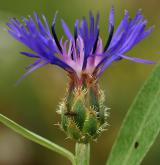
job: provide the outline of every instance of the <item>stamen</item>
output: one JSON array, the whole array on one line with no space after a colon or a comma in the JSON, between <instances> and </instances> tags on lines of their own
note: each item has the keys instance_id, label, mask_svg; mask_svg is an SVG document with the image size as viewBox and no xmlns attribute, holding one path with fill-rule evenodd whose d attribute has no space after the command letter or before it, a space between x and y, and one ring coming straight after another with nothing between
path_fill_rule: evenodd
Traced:
<instances>
[{"instance_id":1,"label":"stamen","mask_svg":"<svg viewBox=\"0 0 160 165\"><path fill-rule=\"evenodd\" d=\"M74 60L74 55L73 52L74 54L73 50L74 52L73 48L73 44L72 43L71 50L71 59Z\"/></svg>"},{"instance_id":2,"label":"stamen","mask_svg":"<svg viewBox=\"0 0 160 165\"><path fill-rule=\"evenodd\" d=\"M71 58L73 60L74 60L73 55L73 51L72 49Z\"/></svg>"},{"instance_id":3,"label":"stamen","mask_svg":"<svg viewBox=\"0 0 160 165\"><path fill-rule=\"evenodd\" d=\"M114 31L114 27L115 26L111 25L111 29L109 35L106 45L104 48L103 52L105 52L108 48L111 42L113 35Z\"/></svg>"},{"instance_id":4,"label":"stamen","mask_svg":"<svg viewBox=\"0 0 160 165\"><path fill-rule=\"evenodd\" d=\"M94 54L97 48L97 45L99 37L99 28L98 31L97 35L93 48L93 52L92 53Z\"/></svg>"},{"instance_id":5,"label":"stamen","mask_svg":"<svg viewBox=\"0 0 160 165\"><path fill-rule=\"evenodd\" d=\"M75 43L76 45L76 41L78 36L77 31L77 27L75 25L74 32L74 37Z\"/></svg>"},{"instance_id":6,"label":"stamen","mask_svg":"<svg viewBox=\"0 0 160 165\"><path fill-rule=\"evenodd\" d=\"M62 48L60 44L57 36L55 30L55 25L54 23L51 27L52 33L53 36L56 44L60 52L62 53Z\"/></svg>"}]
</instances>

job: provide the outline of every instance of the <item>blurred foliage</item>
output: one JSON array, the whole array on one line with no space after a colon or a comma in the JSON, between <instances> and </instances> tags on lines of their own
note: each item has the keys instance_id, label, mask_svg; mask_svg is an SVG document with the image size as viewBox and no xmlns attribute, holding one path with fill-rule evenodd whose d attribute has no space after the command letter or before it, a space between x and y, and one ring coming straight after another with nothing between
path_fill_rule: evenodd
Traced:
<instances>
[{"instance_id":1,"label":"blurred foliage","mask_svg":"<svg viewBox=\"0 0 160 165\"><path fill-rule=\"evenodd\" d=\"M58 36L63 35L60 25L60 18L64 18L72 30L75 19L88 15L88 11L91 10L95 13L99 11L101 16L100 23L100 27L101 35L104 41L106 40L108 15L111 6L115 6L115 20L117 26L123 15L125 9L129 10L130 15L133 17L138 8L143 8L143 14L148 21L149 25L155 24L156 28L150 36L128 53L128 55L159 61L159 44L160 40L159 35L160 12L159 8L160 2L157 0L148 1L142 0L134 0L130 1L124 0L118 1L114 0L110 1L101 0L58 0L60 1L52 0L30 0L26 1L22 0L1 0L0 7L0 93L0 109L1 113L16 121L25 127L73 151L74 151L74 143L69 140L65 140L65 136L55 125L59 120L56 110L60 101L64 94L67 81L67 77L63 71L55 66L48 65L34 72L24 79L19 86L15 86L15 82L24 72L24 67L33 61L32 60L18 54L28 49L10 37L5 30L8 17L15 17L20 18L23 16L32 15L34 11L45 14L50 23L53 19L53 15L58 9L59 15L56 27ZM91 147L92 154L91 159L91 164L95 165L99 163L104 164L122 122L122 120L138 90L151 71L153 66L149 65L137 64L124 60L120 62L112 64L103 74L100 79L100 83L106 94L106 105L111 108L109 121L110 125L108 129L99 139L97 143L93 143ZM32 165L36 164L40 165L63 164L67 160L60 157L60 156L33 143L19 136L2 125L0 125L0 164L5 165ZM157 145L160 141L158 139L145 159L142 164L147 165L160 163L160 147ZM19 153L21 153L21 157L18 157ZM69 164L69 161L64 164Z\"/></svg>"},{"instance_id":2,"label":"blurred foliage","mask_svg":"<svg viewBox=\"0 0 160 165\"><path fill-rule=\"evenodd\" d=\"M140 89L128 111L124 119L117 137L113 145L112 150L109 157L107 162L105 163L108 165L117 165L121 164L126 165L130 164L131 165L138 165L140 164L159 134L160 130L160 74L159 76L160 69L160 65L157 65L145 82L141 89Z\"/></svg>"}]
</instances>

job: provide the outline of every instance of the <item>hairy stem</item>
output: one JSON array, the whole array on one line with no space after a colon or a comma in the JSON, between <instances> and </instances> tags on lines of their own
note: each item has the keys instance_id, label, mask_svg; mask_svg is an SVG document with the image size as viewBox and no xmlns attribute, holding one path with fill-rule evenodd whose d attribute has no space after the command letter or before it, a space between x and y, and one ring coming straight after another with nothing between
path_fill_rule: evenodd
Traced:
<instances>
[{"instance_id":1,"label":"hairy stem","mask_svg":"<svg viewBox=\"0 0 160 165\"><path fill-rule=\"evenodd\" d=\"M81 143L76 143L75 152L76 152L75 157L76 165L89 165L90 159L90 144L89 143L85 144Z\"/></svg>"}]
</instances>

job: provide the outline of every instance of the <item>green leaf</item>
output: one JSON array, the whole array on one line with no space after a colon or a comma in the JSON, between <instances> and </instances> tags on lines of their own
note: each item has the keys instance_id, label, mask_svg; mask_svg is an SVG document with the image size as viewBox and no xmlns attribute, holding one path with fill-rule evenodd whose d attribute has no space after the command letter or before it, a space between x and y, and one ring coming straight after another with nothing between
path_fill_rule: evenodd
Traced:
<instances>
[{"instance_id":1,"label":"green leaf","mask_svg":"<svg viewBox=\"0 0 160 165\"><path fill-rule=\"evenodd\" d=\"M34 141L34 142L39 144L53 151L54 151L67 158L74 164L75 164L75 161L74 156L71 152L60 146L40 136L28 130L11 120L4 116L5 115L0 114L0 122L1 122L5 125L13 130L19 134L32 141Z\"/></svg>"},{"instance_id":2,"label":"green leaf","mask_svg":"<svg viewBox=\"0 0 160 165\"><path fill-rule=\"evenodd\" d=\"M114 144L110 155L108 160L107 165L139 165L150 148L154 142L160 131L160 65L158 65L154 70L148 80L147 80L142 88L136 97L125 118L122 124L120 131L116 140Z\"/></svg>"}]
</instances>

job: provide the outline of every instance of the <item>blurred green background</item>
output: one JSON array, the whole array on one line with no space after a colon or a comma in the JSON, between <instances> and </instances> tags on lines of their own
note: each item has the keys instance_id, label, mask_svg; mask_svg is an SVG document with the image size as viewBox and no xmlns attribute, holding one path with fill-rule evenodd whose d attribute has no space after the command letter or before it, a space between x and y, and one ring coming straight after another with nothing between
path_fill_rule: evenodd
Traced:
<instances>
[{"instance_id":1,"label":"blurred green background","mask_svg":"<svg viewBox=\"0 0 160 165\"><path fill-rule=\"evenodd\" d=\"M143 8L143 14L148 21L148 26L154 24L156 28L150 36L128 53L128 55L159 61L160 57L159 53L160 49L160 31L159 27L160 19L160 1L156 0L149 1L143 0L133 0L129 1L125 0L78 0L26 0L1 0L0 3L0 112L29 129L69 149L74 152L74 142L65 139L66 135L53 125L59 121L59 117L56 113L57 108L64 95L66 89L67 77L64 71L54 66L49 65L39 69L23 79L19 86L15 86L16 81L24 72L24 67L34 61L18 54L21 51L27 51L28 49L13 39L7 34L5 22L8 21L8 17L15 17L20 18L23 16L32 15L34 11L45 14L50 24L57 9L59 12L56 28L59 37L63 34L60 24L60 18L64 18L72 30L76 18L80 19L84 16L88 16L88 11L91 10L95 13L99 11L101 16L100 23L100 28L102 39L106 41L107 33L108 14L111 6L115 6L115 21L117 26L123 16L124 9L128 9L132 17L139 8ZM91 150L91 165L103 165L108 156L123 119L133 99L151 71L154 66L134 63L124 60L113 64L103 73L100 79L100 83L106 94L106 103L110 110L109 125L108 130L99 138L97 142L92 143ZM70 162L57 154L27 140L13 132L0 123L0 165L56 165L60 164L69 165ZM159 137L151 149L142 163L142 165L155 165L160 164L160 140Z\"/></svg>"}]
</instances>

